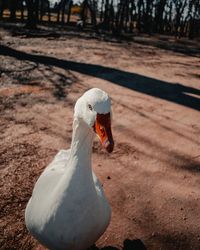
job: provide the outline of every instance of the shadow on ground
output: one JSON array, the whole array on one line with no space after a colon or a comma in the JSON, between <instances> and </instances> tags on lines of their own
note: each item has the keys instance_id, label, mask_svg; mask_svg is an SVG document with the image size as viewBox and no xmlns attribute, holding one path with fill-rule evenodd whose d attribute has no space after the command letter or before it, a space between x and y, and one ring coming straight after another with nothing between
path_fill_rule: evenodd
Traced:
<instances>
[{"instance_id":1,"label":"shadow on ground","mask_svg":"<svg viewBox=\"0 0 200 250\"><path fill-rule=\"evenodd\" d=\"M157 38L158 37L142 37L138 36L133 38L133 41L136 43L148 46L152 46L155 47L169 51L174 51L172 52L180 53L186 55L199 57L200 56L200 52L199 41L195 41L184 39L171 39L173 41L170 41L170 36L169 37L165 36Z\"/></svg>"},{"instance_id":2,"label":"shadow on ground","mask_svg":"<svg viewBox=\"0 0 200 250\"><path fill-rule=\"evenodd\" d=\"M71 37L76 38L91 39L95 39L107 42L121 43L122 42L132 42L142 44L147 46L151 46L174 52L192 56L200 56L200 49L198 40L190 40L186 38L176 39L172 36L150 35L152 36L141 34L132 33L118 34L113 34L105 30L89 26L83 29L77 29L76 22L72 22L69 24L64 26L56 23L52 23L49 25L48 23L44 22L39 25L37 29L26 29L25 23L19 22L11 22L7 19L0 21L0 26L12 34L12 36L23 36L23 38L46 38L50 40L61 38L67 38Z\"/></svg>"},{"instance_id":3,"label":"shadow on ground","mask_svg":"<svg viewBox=\"0 0 200 250\"><path fill-rule=\"evenodd\" d=\"M0 45L0 55L10 56L22 61L25 60L46 65L58 67L66 70L70 70L78 72L87 75L99 78L124 87L131 89L135 91L162 99L194 109L200 110L200 98L195 96L200 96L200 90L190 87L185 86L181 84L174 84L156 79L137 74L99 65L92 64L80 63L72 61L59 59L52 57L40 55L36 55L30 54L16 50L4 45Z\"/></svg>"},{"instance_id":4,"label":"shadow on ground","mask_svg":"<svg viewBox=\"0 0 200 250\"><path fill-rule=\"evenodd\" d=\"M135 239L133 240L128 239L124 240L122 249L125 250L147 250L147 249L143 243L140 239ZM120 250L116 247L110 246L102 247L104 248L99 248L95 246L94 246L87 250Z\"/></svg>"},{"instance_id":5,"label":"shadow on ground","mask_svg":"<svg viewBox=\"0 0 200 250\"><path fill-rule=\"evenodd\" d=\"M85 40L94 39L99 40L107 42L120 43L124 41L132 41L132 38L133 34L125 34L117 35L110 33L112 32L107 32L104 30L94 29L93 25L89 25L83 29L78 29L76 25L76 22L70 22L70 24L64 26L60 24L54 23L49 24L44 22L35 29L28 29L25 24L20 22L16 23L10 22L11 21L6 19L0 21L0 26L4 28L4 30L6 30L13 36L23 36L23 38L46 38L50 40L61 38L67 38L71 37L81 39L87 39Z\"/></svg>"}]
</instances>

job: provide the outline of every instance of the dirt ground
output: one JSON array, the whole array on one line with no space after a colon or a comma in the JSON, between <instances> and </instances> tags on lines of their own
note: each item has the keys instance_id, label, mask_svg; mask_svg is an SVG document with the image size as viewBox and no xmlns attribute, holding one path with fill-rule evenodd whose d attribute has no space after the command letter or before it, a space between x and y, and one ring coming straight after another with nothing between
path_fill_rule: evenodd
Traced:
<instances>
[{"instance_id":1,"label":"dirt ground","mask_svg":"<svg viewBox=\"0 0 200 250\"><path fill-rule=\"evenodd\" d=\"M0 171L1 175L0 186L0 249L44 249L27 231L24 224L24 211L35 182L40 174L61 148L69 149L72 131L73 107L78 97L91 87L98 87L108 92L112 99L113 111L113 121L112 125L115 144L114 152L109 155L101 147L97 139L94 143L93 156L93 169L102 183L112 208L112 220L107 230L96 244L96 249L130 249L134 250L151 249L182 249L200 249L200 88L200 58L195 44L188 42L181 45L147 37L142 40L136 37L134 41L116 41L101 39L86 35L52 36L30 36L22 34L13 36L9 30L0 29Z\"/></svg>"}]
</instances>

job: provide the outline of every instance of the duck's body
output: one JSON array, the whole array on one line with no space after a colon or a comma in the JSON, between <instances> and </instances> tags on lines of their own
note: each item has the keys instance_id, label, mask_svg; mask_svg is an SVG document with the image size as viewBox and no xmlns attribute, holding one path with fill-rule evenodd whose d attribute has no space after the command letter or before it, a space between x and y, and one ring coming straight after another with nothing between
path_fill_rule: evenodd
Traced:
<instances>
[{"instance_id":1,"label":"duck's body","mask_svg":"<svg viewBox=\"0 0 200 250\"><path fill-rule=\"evenodd\" d=\"M94 134L85 122L75 116L73 126L73 133L71 149L60 151L55 157L51 164L47 167L39 178L35 185L32 196L26 208L25 217L26 225L31 234L43 244L50 249L83 250L91 246L103 233L107 227L110 221L111 210L107 201L100 183L95 175L92 171L91 164L92 145Z\"/></svg>"}]
</instances>

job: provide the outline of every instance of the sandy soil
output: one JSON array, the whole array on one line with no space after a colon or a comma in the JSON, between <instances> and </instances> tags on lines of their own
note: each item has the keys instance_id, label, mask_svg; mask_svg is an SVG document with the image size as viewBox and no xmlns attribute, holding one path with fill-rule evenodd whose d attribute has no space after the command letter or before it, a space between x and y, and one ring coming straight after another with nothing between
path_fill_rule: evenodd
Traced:
<instances>
[{"instance_id":1,"label":"sandy soil","mask_svg":"<svg viewBox=\"0 0 200 250\"><path fill-rule=\"evenodd\" d=\"M162 49L154 45L123 41L119 42L99 40L86 36L45 37L11 36L9 31L1 30L0 61L0 171L1 175L0 188L0 249L45 249L27 233L24 223L24 210L38 176L61 148L69 148L72 131L73 107L78 97L86 90L92 87L98 87L108 92L112 98L113 108L113 134L115 141L115 151L109 155L102 150L97 139L94 144L93 168L103 185L108 199L112 207L112 219L110 225L105 233L96 244L97 249L189 249L200 249L200 124L200 74L199 70L200 62L198 55L188 54L183 51L176 52L170 47Z\"/></svg>"}]
</instances>

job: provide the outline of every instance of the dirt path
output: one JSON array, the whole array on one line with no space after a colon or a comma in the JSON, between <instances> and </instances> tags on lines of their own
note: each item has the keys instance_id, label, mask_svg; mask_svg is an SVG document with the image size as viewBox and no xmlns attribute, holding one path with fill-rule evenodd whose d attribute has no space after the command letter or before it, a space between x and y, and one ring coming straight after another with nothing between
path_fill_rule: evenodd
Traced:
<instances>
[{"instance_id":1,"label":"dirt path","mask_svg":"<svg viewBox=\"0 0 200 250\"><path fill-rule=\"evenodd\" d=\"M106 193L112 207L112 221L107 231L96 244L99 249L109 245L122 250L124 239L130 239L131 249L155 249L200 249L200 193L199 189L200 181L199 177L200 169L200 98L200 74L199 69L200 57L190 56L136 43L115 43L83 38L39 38L11 37L9 33L1 30L2 44L18 51L26 52L27 54L11 52L12 57L0 56L0 124L1 128L0 159L0 170L1 174L0 189L0 249L44 249L27 232L24 225L24 209L32 191L33 186L40 173L60 148L69 148L72 131L73 106L77 98L87 89L96 86L108 92L112 98L113 106L113 133L116 145L113 154L107 155L101 148L97 140L94 142L93 169L103 184ZM46 56L41 59L40 55ZM30 54L35 56L26 56Z\"/></svg>"}]
</instances>

